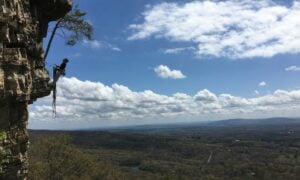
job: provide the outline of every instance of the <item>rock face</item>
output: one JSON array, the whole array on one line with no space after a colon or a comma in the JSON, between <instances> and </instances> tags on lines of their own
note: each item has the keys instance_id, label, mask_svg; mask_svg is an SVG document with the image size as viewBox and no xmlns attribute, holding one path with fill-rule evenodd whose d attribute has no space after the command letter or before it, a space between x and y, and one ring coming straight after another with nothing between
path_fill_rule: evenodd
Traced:
<instances>
[{"instance_id":1,"label":"rock face","mask_svg":"<svg viewBox=\"0 0 300 180\"><path fill-rule=\"evenodd\" d=\"M28 120L28 113L27 106L32 103L38 98L49 95L52 89L49 83L49 74L45 67L45 61L43 58L42 39L47 35L48 23L64 16L71 8L72 3L71 0L0 0L0 179L26 179L28 168L27 154L28 144L27 124Z\"/></svg>"}]
</instances>

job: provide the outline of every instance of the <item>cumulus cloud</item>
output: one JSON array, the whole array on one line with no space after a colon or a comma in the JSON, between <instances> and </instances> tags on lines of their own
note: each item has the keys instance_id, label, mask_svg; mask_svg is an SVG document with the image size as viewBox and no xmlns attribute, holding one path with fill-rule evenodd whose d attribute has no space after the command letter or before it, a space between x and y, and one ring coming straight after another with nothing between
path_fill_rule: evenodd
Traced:
<instances>
[{"instance_id":1,"label":"cumulus cloud","mask_svg":"<svg viewBox=\"0 0 300 180\"><path fill-rule=\"evenodd\" d=\"M259 118L281 116L298 117L300 110L300 90L288 91L282 90L278 90L271 94L263 96L258 96L254 98L246 98L225 94L218 95L206 89L200 91L194 95L190 95L183 93L177 93L169 96L155 93L149 90L138 92L130 90L128 87L117 84L111 86L107 86L99 82L83 81L73 78L63 78L58 82L57 107L57 119L52 119L51 97L45 98L30 106L30 128L51 128L55 129L68 128L90 128L101 127L109 125L123 125L136 124L159 123L210 120L234 118Z\"/></svg>"},{"instance_id":2,"label":"cumulus cloud","mask_svg":"<svg viewBox=\"0 0 300 180\"><path fill-rule=\"evenodd\" d=\"M168 66L164 65L160 65L154 68L154 72L156 73L158 77L166 79L183 79L187 77L179 70L171 70Z\"/></svg>"},{"instance_id":3,"label":"cumulus cloud","mask_svg":"<svg viewBox=\"0 0 300 180\"><path fill-rule=\"evenodd\" d=\"M194 1L183 3L162 3L148 7L143 14L143 22L132 24L128 28L132 30L132 35L127 39L132 40L136 40L154 37L155 38L162 38L175 42L193 43L195 48L195 53L200 57L226 57L236 59L259 57L272 57L279 54L294 54L300 52L300 1L293 1L292 5L283 5L271 0L263 0L259 1L247 0L238 1L234 0L220 1L207 0L203 1ZM178 52L179 49L172 52Z\"/></svg>"},{"instance_id":4,"label":"cumulus cloud","mask_svg":"<svg viewBox=\"0 0 300 180\"><path fill-rule=\"evenodd\" d=\"M263 81L259 83L259 86L263 87L267 85L268 84L264 81Z\"/></svg>"},{"instance_id":5,"label":"cumulus cloud","mask_svg":"<svg viewBox=\"0 0 300 180\"><path fill-rule=\"evenodd\" d=\"M290 66L286 68L285 67L285 71L291 71L295 72L300 71L300 67L294 66Z\"/></svg>"}]
</instances>

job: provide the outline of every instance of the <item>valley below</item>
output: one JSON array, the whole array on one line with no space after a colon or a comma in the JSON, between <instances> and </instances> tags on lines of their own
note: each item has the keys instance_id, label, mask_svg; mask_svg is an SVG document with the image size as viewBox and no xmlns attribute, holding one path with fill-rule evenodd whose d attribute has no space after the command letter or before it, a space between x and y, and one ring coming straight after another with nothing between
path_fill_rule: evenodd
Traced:
<instances>
[{"instance_id":1,"label":"valley below","mask_svg":"<svg viewBox=\"0 0 300 180\"><path fill-rule=\"evenodd\" d=\"M51 172L51 156L45 156L42 152L46 147L48 155L52 146L54 152L57 148L62 151L67 143L70 143L65 147L72 147L80 154L73 153L75 157L80 156L87 156L90 162L78 177L85 177L89 179L297 179L300 175L300 120L294 119L275 118L262 120L236 120L218 121L213 123L141 126L101 130L61 131L30 130L31 145L30 152L31 161L32 179L44 177ZM72 175L61 171L60 176L71 179ZM69 141L59 143L58 137L68 137ZM62 171L68 167L62 168L67 163L56 164ZM46 170L37 170L44 166Z\"/></svg>"}]
</instances>

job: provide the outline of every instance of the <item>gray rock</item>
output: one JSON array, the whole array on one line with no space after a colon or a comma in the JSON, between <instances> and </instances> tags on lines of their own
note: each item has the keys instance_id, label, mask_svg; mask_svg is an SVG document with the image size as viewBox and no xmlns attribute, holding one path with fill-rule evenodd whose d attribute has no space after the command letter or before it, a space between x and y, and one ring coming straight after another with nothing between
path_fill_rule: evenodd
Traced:
<instances>
[{"instance_id":1,"label":"gray rock","mask_svg":"<svg viewBox=\"0 0 300 180\"><path fill-rule=\"evenodd\" d=\"M42 39L47 35L48 23L64 16L67 12L71 10L72 1L68 0L0 0L0 179L26 179L28 171L28 163L27 150L29 145L27 132L28 114L27 105L34 102L37 99L49 95L52 89L51 85L48 84L50 80L48 71L45 68L45 61L43 58Z\"/></svg>"}]
</instances>

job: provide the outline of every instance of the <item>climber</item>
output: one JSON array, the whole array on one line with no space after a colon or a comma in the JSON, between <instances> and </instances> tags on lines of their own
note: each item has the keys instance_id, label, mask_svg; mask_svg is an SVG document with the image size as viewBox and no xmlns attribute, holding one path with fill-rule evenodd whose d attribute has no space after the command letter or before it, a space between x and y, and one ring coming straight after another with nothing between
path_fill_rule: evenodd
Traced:
<instances>
[{"instance_id":1,"label":"climber","mask_svg":"<svg viewBox=\"0 0 300 180\"><path fill-rule=\"evenodd\" d=\"M55 65L54 64L53 71L53 100L52 106L53 110L53 117L56 117L56 84L59 79L61 75L65 76L65 71L67 64L70 61L66 58L64 58L62 63L59 65L61 66Z\"/></svg>"},{"instance_id":2,"label":"climber","mask_svg":"<svg viewBox=\"0 0 300 180\"><path fill-rule=\"evenodd\" d=\"M53 71L53 79L55 85L56 83L60 77L61 75L65 76L65 71L67 64L69 61L67 58L64 58L62 64L61 62L60 66L56 65L54 66Z\"/></svg>"}]
</instances>

